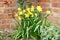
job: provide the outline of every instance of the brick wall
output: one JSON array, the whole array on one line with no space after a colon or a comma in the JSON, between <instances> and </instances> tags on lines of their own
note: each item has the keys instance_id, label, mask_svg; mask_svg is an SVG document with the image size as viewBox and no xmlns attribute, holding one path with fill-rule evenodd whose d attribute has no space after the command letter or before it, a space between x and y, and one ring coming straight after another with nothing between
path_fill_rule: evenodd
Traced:
<instances>
[{"instance_id":1,"label":"brick wall","mask_svg":"<svg viewBox=\"0 0 60 40\"><path fill-rule=\"evenodd\" d=\"M13 18L13 14L16 10L16 8L14 4L15 4L16 0L11 1L13 0L0 0L0 30L3 29L13 29L15 25L15 20Z\"/></svg>"},{"instance_id":2,"label":"brick wall","mask_svg":"<svg viewBox=\"0 0 60 40\"><path fill-rule=\"evenodd\" d=\"M53 16L56 18L53 20L58 24L60 24L60 0L52 0L52 10ZM55 20L56 20L57 21L55 21Z\"/></svg>"},{"instance_id":3,"label":"brick wall","mask_svg":"<svg viewBox=\"0 0 60 40\"><path fill-rule=\"evenodd\" d=\"M50 18L52 22L60 25L60 0L51 0L51 6L52 16Z\"/></svg>"},{"instance_id":4,"label":"brick wall","mask_svg":"<svg viewBox=\"0 0 60 40\"><path fill-rule=\"evenodd\" d=\"M10 29L14 27L15 25L15 20L13 18L13 13L16 12L15 2L18 0L12 0L14 1L10 0L0 0L0 29L6 29L4 28L8 29L9 28ZM51 14L48 18L48 21L50 21L57 24L60 24L60 0L33 0L32 3L32 5L38 5L42 6L43 10L44 13L48 8L49 11L50 9L52 13ZM26 1L29 2L29 0Z\"/></svg>"},{"instance_id":5,"label":"brick wall","mask_svg":"<svg viewBox=\"0 0 60 40\"><path fill-rule=\"evenodd\" d=\"M43 9L43 13L44 12L48 9L49 10L51 10L51 14L48 18L48 21L50 21L56 24L59 24L60 26L60 0L38 0L38 5L41 5Z\"/></svg>"}]
</instances>

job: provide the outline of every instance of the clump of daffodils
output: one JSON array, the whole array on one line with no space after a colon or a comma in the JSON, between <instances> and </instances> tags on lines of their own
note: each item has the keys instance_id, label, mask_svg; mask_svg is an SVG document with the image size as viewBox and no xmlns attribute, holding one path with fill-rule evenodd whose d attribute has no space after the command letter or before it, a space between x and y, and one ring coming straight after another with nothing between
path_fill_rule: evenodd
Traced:
<instances>
[{"instance_id":1,"label":"clump of daffodils","mask_svg":"<svg viewBox=\"0 0 60 40\"><path fill-rule=\"evenodd\" d=\"M32 6L29 8L23 9L19 7L18 7L17 11L18 9L18 13L15 14L15 17L20 21L25 18L25 19L28 18L33 18L38 16L40 14L37 14L43 12L42 11L42 7L40 6L34 7L36 6ZM49 15L51 13L50 10L47 10L46 13L47 14ZM38 12L39 13L37 13L37 12Z\"/></svg>"},{"instance_id":2,"label":"clump of daffodils","mask_svg":"<svg viewBox=\"0 0 60 40\"><path fill-rule=\"evenodd\" d=\"M48 10L46 11L46 14L41 13L44 11L43 11L41 6L32 6L25 9L23 9L24 8L18 7L17 11L18 10L18 12L15 14L15 18L17 18L17 20L19 24L18 24L18 29L17 32L15 32L17 36L14 36L15 37L15 40L21 37L23 38L26 37L27 39L31 37L32 38L32 37L34 38L34 37L38 37L38 35L42 37L41 34L42 34L41 32L42 32L42 28L44 31L45 29L43 29L44 28L48 26L46 21L47 17L51 12ZM17 32L19 32L17 33ZM32 34L32 33L34 33ZM33 35L33 34L35 34ZM50 24L49 24L50 25ZM50 30L50 29L49 29ZM45 32L45 31L44 32ZM41 34L40 33L41 33ZM15 34L14 35L15 35ZM16 38L17 37L17 38Z\"/></svg>"}]
</instances>

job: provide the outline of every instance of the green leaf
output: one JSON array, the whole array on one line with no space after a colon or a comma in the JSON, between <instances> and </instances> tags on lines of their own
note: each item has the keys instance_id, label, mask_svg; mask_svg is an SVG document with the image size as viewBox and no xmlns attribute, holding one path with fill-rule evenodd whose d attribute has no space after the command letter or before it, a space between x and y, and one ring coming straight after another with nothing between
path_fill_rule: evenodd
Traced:
<instances>
[{"instance_id":1,"label":"green leaf","mask_svg":"<svg viewBox=\"0 0 60 40\"><path fill-rule=\"evenodd\" d=\"M24 23L24 29L26 25L26 24L25 20Z\"/></svg>"},{"instance_id":2,"label":"green leaf","mask_svg":"<svg viewBox=\"0 0 60 40\"><path fill-rule=\"evenodd\" d=\"M35 23L34 24L30 26L28 30L32 29L34 27Z\"/></svg>"},{"instance_id":3,"label":"green leaf","mask_svg":"<svg viewBox=\"0 0 60 40\"><path fill-rule=\"evenodd\" d=\"M38 17L34 19L34 22L38 20L39 18Z\"/></svg>"},{"instance_id":4,"label":"green leaf","mask_svg":"<svg viewBox=\"0 0 60 40\"><path fill-rule=\"evenodd\" d=\"M41 20L37 22L36 25L40 24L41 22Z\"/></svg>"},{"instance_id":5,"label":"green leaf","mask_svg":"<svg viewBox=\"0 0 60 40\"><path fill-rule=\"evenodd\" d=\"M15 35L14 39L15 37L15 40L17 39L21 32L19 32Z\"/></svg>"},{"instance_id":6,"label":"green leaf","mask_svg":"<svg viewBox=\"0 0 60 40\"><path fill-rule=\"evenodd\" d=\"M39 26L38 24L34 30L34 33L39 27Z\"/></svg>"},{"instance_id":7,"label":"green leaf","mask_svg":"<svg viewBox=\"0 0 60 40\"><path fill-rule=\"evenodd\" d=\"M28 26L26 31L27 33L27 40L29 36L28 28Z\"/></svg>"}]
</instances>

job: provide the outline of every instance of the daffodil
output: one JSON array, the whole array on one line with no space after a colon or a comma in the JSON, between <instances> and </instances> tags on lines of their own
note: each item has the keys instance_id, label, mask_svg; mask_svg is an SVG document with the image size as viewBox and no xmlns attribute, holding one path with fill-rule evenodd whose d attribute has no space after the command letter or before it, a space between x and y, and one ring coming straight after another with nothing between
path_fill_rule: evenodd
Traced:
<instances>
[{"instance_id":1,"label":"daffodil","mask_svg":"<svg viewBox=\"0 0 60 40\"><path fill-rule=\"evenodd\" d=\"M25 11L27 10L23 10L23 13L27 12Z\"/></svg>"},{"instance_id":2,"label":"daffodil","mask_svg":"<svg viewBox=\"0 0 60 40\"><path fill-rule=\"evenodd\" d=\"M34 17L34 14L32 14L31 17Z\"/></svg>"},{"instance_id":3,"label":"daffodil","mask_svg":"<svg viewBox=\"0 0 60 40\"><path fill-rule=\"evenodd\" d=\"M48 10L47 9L46 14L49 14L52 13Z\"/></svg>"},{"instance_id":4,"label":"daffodil","mask_svg":"<svg viewBox=\"0 0 60 40\"><path fill-rule=\"evenodd\" d=\"M18 7L18 11L22 10L20 9L22 8Z\"/></svg>"},{"instance_id":5,"label":"daffodil","mask_svg":"<svg viewBox=\"0 0 60 40\"><path fill-rule=\"evenodd\" d=\"M31 11L34 11L34 6L31 6Z\"/></svg>"},{"instance_id":6,"label":"daffodil","mask_svg":"<svg viewBox=\"0 0 60 40\"><path fill-rule=\"evenodd\" d=\"M22 20L22 19L19 15L17 19L20 21Z\"/></svg>"},{"instance_id":7,"label":"daffodil","mask_svg":"<svg viewBox=\"0 0 60 40\"><path fill-rule=\"evenodd\" d=\"M35 16L37 17L38 16L35 12Z\"/></svg>"},{"instance_id":8,"label":"daffodil","mask_svg":"<svg viewBox=\"0 0 60 40\"><path fill-rule=\"evenodd\" d=\"M30 11L30 8L27 8L27 11Z\"/></svg>"},{"instance_id":9,"label":"daffodil","mask_svg":"<svg viewBox=\"0 0 60 40\"><path fill-rule=\"evenodd\" d=\"M19 15L17 14L13 15L16 17Z\"/></svg>"},{"instance_id":10,"label":"daffodil","mask_svg":"<svg viewBox=\"0 0 60 40\"><path fill-rule=\"evenodd\" d=\"M29 18L29 14L25 14L25 18Z\"/></svg>"},{"instance_id":11,"label":"daffodil","mask_svg":"<svg viewBox=\"0 0 60 40\"><path fill-rule=\"evenodd\" d=\"M37 8L36 8L38 12L42 12L42 10L41 6L37 6Z\"/></svg>"},{"instance_id":12,"label":"daffodil","mask_svg":"<svg viewBox=\"0 0 60 40\"><path fill-rule=\"evenodd\" d=\"M23 14L22 10L20 13L19 11L19 15L23 15Z\"/></svg>"},{"instance_id":13,"label":"daffodil","mask_svg":"<svg viewBox=\"0 0 60 40\"><path fill-rule=\"evenodd\" d=\"M30 15L33 13L29 11L29 12L26 13Z\"/></svg>"}]
</instances>

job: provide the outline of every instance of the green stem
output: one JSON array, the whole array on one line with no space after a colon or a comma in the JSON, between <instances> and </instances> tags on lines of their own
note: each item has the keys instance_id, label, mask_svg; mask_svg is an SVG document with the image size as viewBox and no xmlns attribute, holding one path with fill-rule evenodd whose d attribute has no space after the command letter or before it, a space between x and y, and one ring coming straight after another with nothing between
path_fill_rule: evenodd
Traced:
<instances>
[{"instance_id":1,"label":"green stem","mask_svg":"<svg viewBox=\"0 0 60 40\"><path fill-rule=\"evenodd\" d=\"M23 0L23 6L22 6L24 10L26 7L26 0Z\"/></svg>"},{"instance_id":2,"label":"green stem","mask_svg":"<svg viewBox=\"0 0 60 40\"><path fill-rule=\"evenodd\" d=\"M28 26L26 32L27 30L27 40L28 40L29 35L28 30Z\"/></svg>"}]
</instances>

